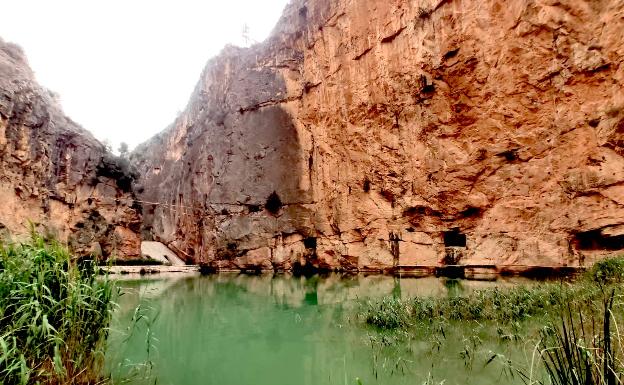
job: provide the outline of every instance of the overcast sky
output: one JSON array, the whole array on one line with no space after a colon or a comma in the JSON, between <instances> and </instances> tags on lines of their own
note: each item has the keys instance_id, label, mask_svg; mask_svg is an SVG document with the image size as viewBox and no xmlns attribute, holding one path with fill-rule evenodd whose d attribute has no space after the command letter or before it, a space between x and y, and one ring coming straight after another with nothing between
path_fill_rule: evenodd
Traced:
<instances>
[{"instance_id":1,"label":"overcast sky","mask_svg":"<svg viewBox=\"0 0 624 385\"><path fill-rule=\"evenodd\" d=\"M121 141L127 142L132 148L166 127L185 106L207 60L218 53L225 44L245 45L242 36L243 25L248 24L251 38L260 41L267 37L289 0L25 0L0 0L0 36L23 47L40 84L59 94L66 114L102 140L108 139L116 150Z\"/></svg>"}]
</instances>

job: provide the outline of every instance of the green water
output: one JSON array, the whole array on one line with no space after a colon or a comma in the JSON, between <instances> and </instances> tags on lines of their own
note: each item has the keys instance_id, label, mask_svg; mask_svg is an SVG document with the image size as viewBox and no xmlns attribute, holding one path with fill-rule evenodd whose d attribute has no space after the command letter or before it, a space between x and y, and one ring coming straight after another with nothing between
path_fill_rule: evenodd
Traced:
<instances>
[{"instance_id":1,"label":"green water","mask_svg":"<svg viewBox=\"0 0 624 385\"><path fill-rule=\"evenodd\" d=\"M515 344L501 342L487 325L449 325L443 335L430 336L425 332L417 338L395 342L396 336L381 333L365 325L355 316L359 301L386 295L405 296L425 295L444 296L483 287L518 284L513 281L482 282L470 281L451 281L435 278L397 278L384 276L314 277L217 275L204 277L183 277L119 282L123 292L119 308L115 313L107 358L108 368L116 377L129 375L129 368L138 363L150 363L138 368L149 369L150 383L184 385L214 384L221 385L294 385L357 384L358 377L362 384L421 384L425 383L478 384L521 383L518 378L511 378L500 363L485 364L494 352L520 356L524 352ZM135 373L133 383L148 383ZM133 316L140 321L132 323ZM132 336L126 336L130 327Z\"/></svg>"}]
</instances>

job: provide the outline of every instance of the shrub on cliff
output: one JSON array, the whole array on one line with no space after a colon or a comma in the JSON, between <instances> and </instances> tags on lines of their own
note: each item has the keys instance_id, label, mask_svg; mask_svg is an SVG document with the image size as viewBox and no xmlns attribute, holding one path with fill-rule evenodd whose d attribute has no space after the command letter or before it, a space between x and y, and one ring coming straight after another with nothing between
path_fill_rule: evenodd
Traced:
<instances>
[{"instance_id":1,"label":"shrub on cliff","mask_svg":"<svg viewBox=\"0 0 624 385\"><path fill-rule=\"evenodd\" d=\"M46 242L40 237L34 235L29 243L0 245L0 384L83 384L97 382L103 360L103 351L113 305L112 299L113 287L109 281L97 279L98 269L79 270L65 248L53 242Z\"/></svg>"}]
</instances>

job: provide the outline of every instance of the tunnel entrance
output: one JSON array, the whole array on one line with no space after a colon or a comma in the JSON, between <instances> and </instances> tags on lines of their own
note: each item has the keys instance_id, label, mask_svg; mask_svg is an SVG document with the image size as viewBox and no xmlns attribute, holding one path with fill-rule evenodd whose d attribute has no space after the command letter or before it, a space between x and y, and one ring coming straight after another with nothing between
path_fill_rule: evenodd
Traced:
<instances>
[{"instance_id":1,"label":"tunnel entrance","mask_svg":"<svg viewBox=\"0 0 624 385\"><path fill-rule=\"evenodd\" d=\"M460 247L465 248L467 243L466 240L467 240L466 235L460 232L459 229L454 229L449 231L445 231L443 234L445 247Z\"/></svg>"},{"instance_id":2,"label":"tunnel entrance","mask_svg":"<svg viewBox=\"0 0 624 385\"><path fill-rule=\"evenodd\" d=\"M578 250L587 251L615 251L624 249L624 235L605 235L602 230L598 229L599 230L592 230L584 232L580 232L574 235L572 243Z\"/></svg>"},{"instance_id":3,"label":"tunnel entrance","mask_svg":"<svg viewBox=\"0 0 624 385\"><path fill-rule=\"evenodd\" d=\"M445 253L441 264L448 265L456 265L460 264L461 259L463 258L467 243L467 238L465 234L459 231L460 230L456 228L451 230L443 232L443 237L445 248Z\"/></svg>"}]
</instances>

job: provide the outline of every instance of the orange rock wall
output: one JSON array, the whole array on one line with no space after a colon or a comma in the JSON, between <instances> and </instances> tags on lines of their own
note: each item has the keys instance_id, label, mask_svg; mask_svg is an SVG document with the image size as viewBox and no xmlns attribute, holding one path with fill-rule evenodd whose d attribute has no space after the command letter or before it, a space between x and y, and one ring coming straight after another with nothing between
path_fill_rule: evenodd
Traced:
<instances>
[{"instance_id":1,"label":"orange rock wall","mask_svg":"<svg viewBox=\"0 0 624 385\"><path fill-rule=\"evenodd\" d=\"M140 170L145 199L169 204L148 208L145 227L189 260L205 262L221 268L289 269L299 265L360 270L449 263L472 264L580 265L624 249L624 2L613 0L594 1L396 0L293 0L269 40L248 49L228 48L207 66L186 111L167 130L138 149L132 157ZM274 191L279 203L268 199Z\"/></svg>"}]
</instances>

